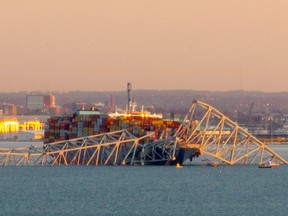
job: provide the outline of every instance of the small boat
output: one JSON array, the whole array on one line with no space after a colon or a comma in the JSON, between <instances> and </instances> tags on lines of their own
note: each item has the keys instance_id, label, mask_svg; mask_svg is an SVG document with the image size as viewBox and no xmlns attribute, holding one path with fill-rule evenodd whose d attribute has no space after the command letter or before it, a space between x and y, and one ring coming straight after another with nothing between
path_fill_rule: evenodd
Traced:
<instances>
[{"instance_id":1,"label":"small boat","mask_svg":"<svg viewBox=\"0 0 288 216\"><path fill-rule=\"evenodd\" d=\"M275 163L271 161L268 161L259 165L259 168L268 168L277 167L281 165L276 163Z\"/></svg>"},{"instance_id":2,"label":"small boat","mask_svg":"<svg viewBox=\"0 0 288 216\"><path fill-rule=\"evenodd\" d=\"M272 168L272 166L270 165L265 164L261 164L257 167L262 168Z\"/></svg>"}]
</instances>

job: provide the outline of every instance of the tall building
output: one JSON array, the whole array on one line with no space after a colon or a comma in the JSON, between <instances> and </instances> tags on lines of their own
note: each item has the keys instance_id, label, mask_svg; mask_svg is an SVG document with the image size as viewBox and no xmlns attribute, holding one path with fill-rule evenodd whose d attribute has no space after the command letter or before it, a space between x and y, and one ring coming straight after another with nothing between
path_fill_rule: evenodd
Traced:
<instances>
[{"instance_id":1,"label":"tall building","mask_svg":"<svg viewBox=\"0 0 288 216\"><path fill-rule=\"evenodd\" d=\"M43 109L44 105L44 96L42 95L27 95L27 108L34 110L35 109Z\"/></svg>"},{"instance_id":2,"label":"tall building","mask_svg":"<svg viewBox=\"0 0 288 216\"><path fill-rule=\"evenodd\" d=\"M55 96L53 95L27 95L27 108L29 108L33 110L37 109L41 109L42 110L44 108L55 107Z\"/></svg>"},{"instance_id":3,"label":"tall building","mask_svg":"<svg viewBox=\"0 0 288 216\"><path fill-rule=\"evenodd\" d=\"M46 107L55 107L55 96L53 95L44 95L43 98L43 106Z\"/></svg>"}]
</instances>

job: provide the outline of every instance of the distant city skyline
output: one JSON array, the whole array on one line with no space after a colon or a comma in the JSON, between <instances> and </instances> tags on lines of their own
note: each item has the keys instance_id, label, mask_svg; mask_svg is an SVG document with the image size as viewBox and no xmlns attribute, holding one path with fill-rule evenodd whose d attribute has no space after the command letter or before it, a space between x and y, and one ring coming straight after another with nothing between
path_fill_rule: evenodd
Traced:
<instances>
[{"instance_id":1,"label":"distant city skyline","mask_svg":"<svg viewBox=\"0 0 288 216\"><path fill-rule=\"evenodd\" d=\"M109 1L97 0L71 1L67 0L52 0L48 1L30 0L25 1L17 0L12 1L0 0L0 65L1 83L0 92L37 91L125 91L127 82L131 82L134 89L173 90L178 89L190 90L227 91L233 90L275 92L288 92L288 12L288 1L280 0L244 0L240 1L226 0L215 1L211 0L198 1L190 0L138 0Z\"/></svg>"}]
</instances>

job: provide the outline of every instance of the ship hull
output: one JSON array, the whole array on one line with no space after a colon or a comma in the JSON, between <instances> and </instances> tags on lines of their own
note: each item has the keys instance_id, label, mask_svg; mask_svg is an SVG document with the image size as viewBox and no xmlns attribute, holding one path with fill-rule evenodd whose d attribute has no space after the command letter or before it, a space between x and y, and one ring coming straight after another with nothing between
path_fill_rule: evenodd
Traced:
<instances>
[{"instance_id":1,"label":"ship hull","mask_svg":"<svg viewBox=\"0 0 288 216\"><path fill-rule=\"evenodd\" d=\"M174 158L172 155L165 154L167 155L159 155L161 150L158 152L156 157L151 153L147 153L145 158L141 157L141 149L139 148L133 158L133 153L130 153L128 156L123 153L119 152L117 159L110 160L111 155L102 149L99 154L101 156L98 161L96 161L95 154L95 148L91 149L86 149L85 151L81 151L81 154L76 148L75 151L71 150L65 154L65 161L60 161L60 163L67 164L87 165L88 161L90 165L145 165L155 166L171 165L173 166L178 165L182 166L185 161L193 161L191 160L199 155L199 149L195 148L177 148ZM127 157L125 164L123 164L123 158ZM55 158L58 156L55 154Z\"/></svg>"},{"instance_id":2,"label":"ship hull","mask_svg":"<svg viewBox=\"0 0 288 216\"><path fill-rule=\"evenodd\" d=\"M155 158L154 160L143 160L141 163L141 165L170 165L174 166L177 165L177 164L182 166L185 161L192 161L192 159L199 156L199 150L196 148L179 148L176 154L176 155L175 159L169 159L163 160Z\"/></svg>"}]
</instances>

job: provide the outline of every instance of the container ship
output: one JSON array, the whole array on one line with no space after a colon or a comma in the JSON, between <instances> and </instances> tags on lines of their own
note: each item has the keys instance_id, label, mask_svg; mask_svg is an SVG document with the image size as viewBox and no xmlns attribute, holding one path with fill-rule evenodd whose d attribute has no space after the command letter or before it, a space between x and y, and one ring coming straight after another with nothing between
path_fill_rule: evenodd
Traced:
<instances>
[{"instance_id":1,"label":"container ship","mask_svg":"<svg viewBox=\"0 0 288 216\"><path fill-rule=\"evenodd\" d=\"M146 135L150 135L150 142L158 140L168 139L176 132L180 125L179 121L168 119L163 119L162 114L150 113L142 108L141 111L135 111L136 103L131 100L131 85L129 82L127 86L128 94L128 103L125 112L103 113L93 108L86 110L83 108L70 115L55 116L51 116L47 121L44 133L44 144L60 141L83 137L100 134L117 131L125 129L136 137L141 137ZM191 161L197 152L195 150L182 148L181 147L177 149L177 157L168 163L173 164L177 163L182 164L188 157ZM158 162L159 165L167 162L168 161ZM148 165L153 165L153 161Z\"/></svg>"}]
</instances>

